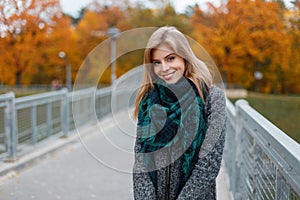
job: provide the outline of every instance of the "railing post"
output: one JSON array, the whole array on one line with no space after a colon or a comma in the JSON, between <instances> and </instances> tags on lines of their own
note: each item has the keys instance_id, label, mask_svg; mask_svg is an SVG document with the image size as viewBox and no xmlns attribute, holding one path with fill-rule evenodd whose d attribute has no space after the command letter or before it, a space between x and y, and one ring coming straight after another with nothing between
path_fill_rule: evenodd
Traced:
<instances>
[{"instance_id":1,"label":"railing post","mask_svg":"<svg viewBox=\"0 0 300 200\"><path fill-rule=\"evenodd\" d=\"M47 104L47 136L49 137L52 133L52 104L53 103L49 102Z\"/></svg>"},{"instance_id":2,"label":"railing post","mask_svg":"<svg viewBox=\"0 0 300 200\"><path fill-rule=\"evenodd\" d=\"M233 194L234 192L234 199L238 200L243 199L241 192L241 186L240 181L242 177L241 176L241 168L243 163L241 162L242 148L242 136L243 124L241 116L241 106L244 105L249 105L247 101L242 99L240 100L239 100L235 103L236 111L236 117L235 122L236 120L235 135L236 150L235 161L235 168L234 173L235 171L234 183L233 190L234 188Z\"/></svg>"},{"instance_id":3,"label":"railing post","mask_svg":"<svg viewBox=\"0 0 300 200\"><path fill-rule=\"evenodd\" d=\"M63 91L63 95L61 103L61 128L62 126L63 137L68 137L70 124L69 115L69 103L68 90L64 88Z\"/></svg>"},{"instance_id":4,"label":"railing post","mask_svg":"<svg viewBox=\"0 0 300 200\"><path fill-rule=\"evenodd\" d=\"M34 145L36 144L38 140L37 135L37 108L35 104L31 109L31 119L32 135L32 144Z\"/></svg>"},{"instance_id":5,"label":"railing post","mask_svg":"<svg viewBox=\"0 0 300 200\"><path fill-rule=\"evenodd\" d=\"M5 111L5 143L6 151L8 155L9 156L3 160L6 162L13 162L18 159L17 158L17 145L18 141L17 132L17 123L15 103L15 96L13 92L10 92L6 94L8 98L7 98L6 102Z\"/></svg>"}]
</instances>

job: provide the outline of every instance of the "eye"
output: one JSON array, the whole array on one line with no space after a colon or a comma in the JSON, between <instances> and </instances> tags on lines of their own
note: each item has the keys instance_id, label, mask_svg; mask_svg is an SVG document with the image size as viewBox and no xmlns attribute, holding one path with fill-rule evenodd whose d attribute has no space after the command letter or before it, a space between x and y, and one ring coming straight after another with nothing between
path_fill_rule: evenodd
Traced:
<instances>
[{"instance_id":1,"label":"eye","mask_svg":"<svg viewBox=\"0 0 300 200\"><path fill-rule=\"evenodd\" d=\"M175 56L169 56L167 59L167 61L171 62L172 61L175 59Z\"/></svg>"},{"instance_id":2,"label":"eye","mask_svg":"<svg viewBox=\"0 0 300 200\"><path fill-rule=\"evenodd\" d=\"M154 61L151 63L155 66L157 66L161 64L159 61Z\"/></svg>"}]
</instances>

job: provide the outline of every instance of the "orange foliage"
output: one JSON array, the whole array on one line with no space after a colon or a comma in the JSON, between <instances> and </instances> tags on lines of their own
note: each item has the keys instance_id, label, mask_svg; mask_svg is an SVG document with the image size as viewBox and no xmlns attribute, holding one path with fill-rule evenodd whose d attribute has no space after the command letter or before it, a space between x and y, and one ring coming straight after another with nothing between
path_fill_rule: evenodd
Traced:
<instances>
[{"instance_id":1,"label":"orange foliage","mask_svg":"<svg viewBox=\"0 0 300 200\"><path fill-rule=\"evenodd\" d=\"M19 1L15 0L1 0L0 5L0 11L1 19L0 24L3 28L1 34L1 46L5 47L0 49L4 52L1 52L0 65L1 71L5 71L5 74L2 74L2 83L7 84L19 84L31 82L24 77L24 72L33 73L38 70L36 67L37 63L41 62L42 56L35 56L41 54L40 50L44 47L47 35L54 23L53 18L57 15L57 11L60 8L58 0L41 1L35 0L34 1L30 0Z\"/></svg>"},{"instance_id":2,"label":"orange foliage","mask_svg":"<svg viewBox=\"0 0 300 200\"><path fill-rule=\"evenodd\" d=\"M175 26L184 33L191 36L203 45L216 63L228 84L240 85L251 90L258 90L263 92L284 93L300 93L300 87L297 82L300 78L300 27L299 4L295 5L295 9L286 11L281 4L274 1L252 0L229 0L226 4L216 7L211 4L208 5L208 11L202 11L200 7L196 6L193 12L189 11L186 15L177 13L171 5L164 1L165 6L158 9L152 9L146 8L139 4L134 7L125 7L126 0L120 2L121 7L101 5L98 1L93 1L91 5L82 11L82 15L76 21L76 25L71 23L71 18L63 14L58 0L0 0L0 84L50 84L53 79L57 79L65 84L65 67L68 61L72 69L72 79L74 83L78 70L82 64L100 66L95 70L105 70L107 63L101 63L101 59L106 60L110 55L109 46L107 52L93 56L86 60L87 55L96 47L108 38L107 29L114 26L123 31L133 28L142 27L157 27L167 25ZM142 63L143 49L121 56L117 61L117 76L121 75L130 69ZM124 51L139 38L146 37L138 34L132 41L117 41L118 51ZM101 82L110 83L110 71L106 70ZM93 79L97 78L94 70L85 71L84 75L89 76ZM254 73L258 71L263 72L263 80L255 80ZM62 59L57 56L60 51L66 52L66 58Z\"/></svg>"},{"instance_id":3,"label":"orange foliage","mask_svg":"<svg viewBox=\"0 0 300 200\"><path fill-rule=\"evenodd\" d=\"M253 1L247 0L229 0L227 4L221 7L217 8L211 5L210 6L209 14L204 14L197 8L193 17L192 22L195 28L195 33L207 49L215 60L221 71L229 84L239 84L249 89L255 89L257 82L254 76L254 72L259 71L263 73L263 78L260 82L261 87L257 89L266 92L283 92L286 88L285 81L286 77L282 77L282 73L289 70L289 66L290 50L286 47L290 46L290 42L289 37L286 31L284 22L281 15L281 9L278 3L272 2L267 2L260 0Z\"/></svg>"},{"instance_id":4,"label":"orange foliage","mask_svg":"<svg viewBox=\"0 0 300 200\"><path fill-rule=\"evenodd\" d=\"M74 31L74 37L78 52L78 55L82 62L94 48L110 36L107 33L108 28L112 27L116 27L120 29L120 31L124 30L128 27L124 21L125 14L123 12L119 7L109 7L99 8L100 5L96 5L99 7L94 11L86 11L84 17L80 21ZM109 83L110 81L110 76L106 75L102 81L102 82ZM89 74L92 76L96 73L92 72L87 72L87 76ZM98 61L89 60L89 62L93 63ZM105 68L108 66L99 66ZM84 49L84 51L81 50ZM96 79L95 78L90 79Z\"/></svg>"}]
</instances>

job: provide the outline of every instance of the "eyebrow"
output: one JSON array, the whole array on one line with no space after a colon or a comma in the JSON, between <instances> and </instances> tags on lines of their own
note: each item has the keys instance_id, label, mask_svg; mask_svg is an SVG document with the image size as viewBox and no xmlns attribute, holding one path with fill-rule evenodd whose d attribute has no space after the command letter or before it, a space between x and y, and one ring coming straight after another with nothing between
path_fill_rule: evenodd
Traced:
<instances>
[{"instance_id":1,"label":"eyebrow","mask_svg":"<svg viewBox=\"0 0 300 200\"><path fill-rule=\"evenodd\" d=\"M164 57L164 59L172 55L177 55L175 53L171 53L169 54ZM157 59L152 59L152 63L154 61L160 61Z\"/></svg>"}]
</instances>

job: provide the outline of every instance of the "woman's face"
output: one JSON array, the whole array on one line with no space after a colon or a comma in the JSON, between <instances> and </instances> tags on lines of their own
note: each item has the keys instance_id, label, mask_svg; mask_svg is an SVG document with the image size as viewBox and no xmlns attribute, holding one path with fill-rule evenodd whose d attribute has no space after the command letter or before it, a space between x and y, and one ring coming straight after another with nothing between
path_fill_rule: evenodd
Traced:
<instances>
[{"instance_id":1,"label":"woman's face","mask_svg":"<svg viewBox=\"0 0 300 200\"><path fill-rule=\"evenodd\" d=\"M154 69L154 73L160 78L169 84L173 84L177 82L184 74L185 70L185 63L184 59L176 54L166 45L162 45L157 48L153 49L152 56L152 62Z\"/></svg>"}]
</instances>

